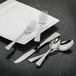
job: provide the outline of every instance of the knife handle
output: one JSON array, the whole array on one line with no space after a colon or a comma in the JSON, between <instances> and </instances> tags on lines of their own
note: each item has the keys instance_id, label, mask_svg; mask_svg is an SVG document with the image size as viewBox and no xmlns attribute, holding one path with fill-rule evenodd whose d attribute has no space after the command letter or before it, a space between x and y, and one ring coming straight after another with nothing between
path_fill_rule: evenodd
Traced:
<instances>
[{"instance_id":1,"label":"knife handle","mask_svg":"<svg viewBox=\"0 0 76 76\"><path fill-rule=\"evenodd\" d=\"M60 36L60 34L56 32L54 33L51 35L50 34L50 38L49 36L45 41L40 44L40 46L42 46L46 43L47 43L56 38L59 36Z\"/></svg>"}]
</instances>

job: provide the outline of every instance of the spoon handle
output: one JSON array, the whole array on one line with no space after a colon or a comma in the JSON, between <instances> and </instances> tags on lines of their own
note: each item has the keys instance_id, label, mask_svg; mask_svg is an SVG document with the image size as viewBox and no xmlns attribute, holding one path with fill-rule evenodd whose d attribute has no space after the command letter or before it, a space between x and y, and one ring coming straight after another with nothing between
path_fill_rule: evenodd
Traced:
<instances>
[{"instance_id":1,"label":"spoon handle","mask_svg":"<svg viewBox=\"0 0 76 76\"><path fill-rule=\"evenodd\" d=\"M45 53L40 55L39 55L35 57L30 58L29 61L32 62L40 58L45 55Z\"/></svg>"},{"instance_id":2,"label":"spoon handle","mask_svg":"<svg viewBox=\"0 0 76 76\"><path fill-rule=\"evenodd\" d=\"M31 62L33 62L44 56L46 53L42 54L31 58L28 60ZM49 54L57 50L55 49L51 51L50 50Z\"/></svg>"},{"instance_id":3,"label":"spoon handle","mask_svg":"<svg viewBox=\"0 0 76 76\"><path fill-rule=\"evenodd\" d=\"M46 57L49 53L51 49L49 49L44 55L43 57L39 59L36 63L37 66L41 66L41 65L45 59Z\"/></svg>"}]
</instances>

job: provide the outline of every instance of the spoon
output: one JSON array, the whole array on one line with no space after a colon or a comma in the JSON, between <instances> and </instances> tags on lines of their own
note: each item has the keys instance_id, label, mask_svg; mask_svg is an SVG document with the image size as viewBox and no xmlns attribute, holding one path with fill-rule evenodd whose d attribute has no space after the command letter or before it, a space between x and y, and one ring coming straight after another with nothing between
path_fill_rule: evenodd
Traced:
<instances>
[{"instance_id":1,"label":"spoon","mask_svg":"<svg viewBox=\"0 0 76 76\"><path fill-rule=\"evenodd\" d=\"M61 42L60 46L57 48L61 51L66 51L72 47L74 43L74 41L72 40L68 40ZM46 53L40 55L29 59L30 62L32 62L44 56L45 54ZM57 49L53 50L49 52L51 53L57 50ZM50 44L52 43L49 43L49 47L51 47Z\"/></svg>"},{"instance_id":2,"label":"spoon","mask_svg":"<svg viewBox=\"0 0 76 76\"><path fill-rule=\"evenodd\" d=\"M44 54L44 56L39 59L36 63L37 66L40 66L43 62L49 53L51 49L51 51L54 49L58 48L60 44L60 38L56 38L54 41L54 44L52 45L50 45L50 49Z\"/></svg>"}]
</instances>

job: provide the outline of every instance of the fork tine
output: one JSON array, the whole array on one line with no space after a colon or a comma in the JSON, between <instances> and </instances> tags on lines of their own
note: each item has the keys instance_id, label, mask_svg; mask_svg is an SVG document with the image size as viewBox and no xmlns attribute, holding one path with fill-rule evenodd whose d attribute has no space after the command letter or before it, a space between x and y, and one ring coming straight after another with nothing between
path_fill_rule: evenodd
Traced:
<instances>
[{"instance_id":1,"label":"fork tine","mask_svg":"<svg viewBox=\"0 0 76 76\"><path fill-rule=\"evenodd\" d=\"M42 11L39 18L39 23L44 23L44 25L47 21L48 16L47 13L49 12L45 11L44 12Z\"/></svg>"},{"instance_id":2,"label":"fork tine","mask_svg":"<svg viewBox=\"0 0 76 76\"><path fill-rule=\"evenodd\" d=\"M43 15L45 15L43 17L43 21L48 21L47 20L48 16L47 13L49 12L45 11ZM45 22L45 23L46 23L47 22Z\"/></svg>"},{"instance_id":3,"label":"fork tine","mask_svg":"<svg viewBox=\"0 0 76 76\"><path fill-rule=\"evenodd\" d=\"M28 34L32 32L34 30L36 23L36 21L34 20L32 20L28 27L24 30L24 33Z\"/></svg>"},{"instance_id":4,"label":"fork tine","mask_svg":"<svg viewBox=\"0 0 76 76\"><path fill-rule=\"evenodd\" d=\"M32 29L30 29L32 32L36 24L36 21L32 20L30 27Z\"/></svg>"},{"instance_id":5,"label":"fork tine","mask_svg":"<svg viewBox=\"0 0 76 76\"><path fill-rule=\"evenodd\" d=\"M25 31L28 30L29 31L33 30L36 24L36 21L32 20L30 24Z\"/></svg>"}]
</instances>

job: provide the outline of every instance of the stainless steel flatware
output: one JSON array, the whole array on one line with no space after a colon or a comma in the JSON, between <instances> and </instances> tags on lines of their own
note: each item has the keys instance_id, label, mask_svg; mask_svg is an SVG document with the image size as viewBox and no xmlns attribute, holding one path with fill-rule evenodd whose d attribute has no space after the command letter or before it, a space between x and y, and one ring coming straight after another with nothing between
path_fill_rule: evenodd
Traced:
<instances>
[{"instance_id":1,"label":"stainless steel flatware","mask_svg":"<svg viewBox=\"0 0 76 76\"><path fill-rule=\"evenodd\" d=\"M54 44L53 43L50 47L49 45L50 48L44 55L44 56L39 59L36 63L37 66L41 66L41 65L47 56L50 52L51 49L52 52L53 49L57 49L59 47L60 43L60 39L58 38L56 38Z\"/></svg>"},{"instance_id":2,"label":"stainless steel flatware","mask_svg":"<svg viewBox=\"0 0 76 76\"><path fill-rule=\"evenodd\" d=\"M54 49L48 53L51 53L57 50L63 51L67 51L69 49L73 46L74 42L73 40L68 40L61 42L60 46L56 49ZM32 62L39 59L45 55L46 53L39 55L35 57L29 59L30 62ZM51 44L49 43L50 48L51 48Z\"/></svg>"},{"instance_id":3,"label":"stainless steel flatware","mask_svg":"<svg viewBox=\"0 0 76 76\"><path fill-rule=\"evenodd\" d=\"M26 59L33 54L33 53L37 51L37 49L33 49L29 51L24 54L16 60L15 59L14 63L18 63ZM60 36L60 34L56 32L54 33L49 37L42 43L39 45L38 49L45 44L49 42L59 36Z\"/></svg>"},{"instance_id":4,"label":"stainless steel flatware","mask_svg":"<svg viewBox=\"0 0 76 76\"><path fill-rule=\"evenodd\" d=\"M21 35L12 42L5 47L8 51L20 38L25 34L29 34L32 33L35 27L36 23L36 21L32 20L29 26L25 29Z\"/></svg>"}]
</instances>

